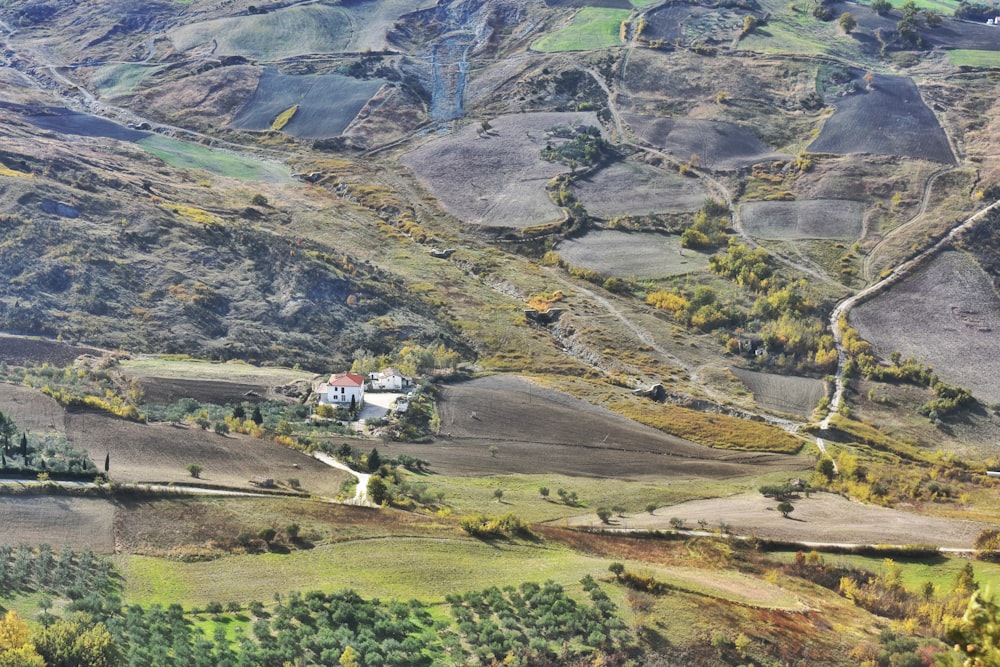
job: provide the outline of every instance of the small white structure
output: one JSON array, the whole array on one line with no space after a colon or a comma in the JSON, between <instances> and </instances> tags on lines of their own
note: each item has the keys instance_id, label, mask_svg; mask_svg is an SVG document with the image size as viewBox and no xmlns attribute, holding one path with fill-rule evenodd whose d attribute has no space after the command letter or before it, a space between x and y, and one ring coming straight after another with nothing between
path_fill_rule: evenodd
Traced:
<instances>
[{"instance_id":1,"label":"small white structure","mask_svg":"<svg viewBox=\"0 0 1000 667\"><path fill-rule=\"evenodd\" d=\"M337 406L349 407L353 401L356 408L360 409L364 402L365 380L364 375L347 373L332 374L328 381L319 385L316 391L319 396L319 404L331 404Z\"/></svg>"},{"instance_id":2,"label":"small white structure","mask_svg":"<svg viewBox=\"0 0 1000 667\"><path fill-rule=\"evenodd\" d=\"M370 373L368 378L369 386L372 390L387 391L401 391L406 388L410 387L413 383L411 378L403 376L391 366L380 371Z\"/></svg>"}]
</instances>

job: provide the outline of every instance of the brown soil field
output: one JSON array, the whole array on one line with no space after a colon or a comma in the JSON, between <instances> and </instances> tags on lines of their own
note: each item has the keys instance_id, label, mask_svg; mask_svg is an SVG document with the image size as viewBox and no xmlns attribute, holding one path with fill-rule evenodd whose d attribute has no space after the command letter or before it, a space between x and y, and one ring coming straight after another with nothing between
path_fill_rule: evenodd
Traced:
<instances>
[{"instance_id":1,"label":"brown soil field","mask_svg":"<svg viewBox=\"0 0 1000 667\"><path fill-rule=\"evenodd\" d=\"M558 143L547 131L556 126L578 124L600 126L594 113L569 113L541 112L504 116L489 120L492 127L488 135L481 135L479 123L467 125L453 134L432 141L404 155L400 160L434 195L448 212L464 222L486 226L519 227L556 222L562 219L563 213L550 199L544 188L554 176L570 171L566 165L542 160L541 153L547 143Z\"/></svg>"},{"instance_id":2,"label":"brown soil field","mask_svg":"<svg viewBox=\"0 0 1000 667\"><path fill-rule=\"evenodd\" d=\"M120 509L115 527L119 548L130 553L154 555L171 555L203 549L213 540L230 539L244 531L256 534L263 526L270 525L281 531L289 524L298 523L301 529L300 546L308 547L307 543L346 540L385 535L439 532L450 536L454 529L428 517L409 512L381 511L369 508L339 505L315 500L290 498L212 497L199 496L183 498L159 498L125 497L118 501Z\"/></svg>"},{"instance_id":3,"label":"brown soil field","mask_svg":"<svg viewBox=\"0 0 1000 667\"><path fill-rule=\"evenodd\" d=\"M66 545L76 550L89 547L96 552L106 554L113 553L115 548L113 532L116 507L113 502L103 499L62 496L0 496L0 523L3 527L3 542L13 545L24 543L36 546L46 542L57 551Z\"/></svg>"},{"instance_id":4,"label":"brown soil field","mask_svg":"<svg viewBox=\"0 0 1000 667\"><path fill-rule=\"evenodd\" d=\"M862 202L843 200L808 200L804 201L770 201L748 202L740 206L740 213L746 230L751 236L771 240L833 239L850 240L858 239L862 231L865 206Z\"/></svg>"},{"instance_id":5,"label":"brown soil field","mask_svg":"<svg viewBox=\"0 0 1000 667\"><path fill-rule=\"evenodd\" d=\"M691 501L656 510L653 514L643 513L612 520L612 527L654 530L670 528L669 519L675 517L683 520L687 528L696 528L696 521L703 520L714 530L723 522L729 525L734 534L789 541L842 544L927 544L955 548L971 548L982 531L993 526L985 523L923 516L915 513L858 503L833 494L818 493L792 500L794 510L787 519L774 509L778 502L754 492L722 498ZM597 526L600 522L594 515L577 517L576 524Z\"/></svg>"},{"instance_id":6,"label":"brown soil field","mask_svg":"<svg viewBox=\"0 0 1000 667\"><path fill-rule=\"evenodd\" d=\"M832 101L837 111L824 123L820 136L808 146L809 152L838 154L867 153L902 156L951 164L954 159L948 140L935 115L922 99L919 91L913 80L907 77L875 74L871 89L860 79L861 73L857 71L859 92Z\"/></svg>"},{"instance_id":7,"label":"brown soil field","mask_svg":"<svg viewBox=\"0 0 1000 667\"><path fill-rule=\"evenodd\" d=\"M1000 50L1000 40L997 39L996 28L982 23L962 21L943 15L941 25L935 28L931 28L925 25L921 26L920 33L926 48L990 50ZM859 25L852 33L852 38L861 42L867 51L875 54L880 47L874 37L875 30L881 30L885 33L895 32L902 13L897 8L883 16L879 15L868 6L853 3L836 2L828 4L836 17L846 11L850 12Z\"/></svg>"},{"instance_id":8,"label":"brown soil field","mask_svg":"<svg viewBox=\"0 0 1000 667\"><path fill-rule=\"evenodd\" d=\"M529 474L548 473L601 478L631 479L685 477L731 477L780 471L800 471L811 466L812 462L797 456L716 450L660 432L557 391L542 388L521 377L497 375L443 387L438 404L442 435L433 443L425 445L390 443L381 446L391 455L407 453L429 460L433 471L444 474L469 476L512 473ZM498 452L493 458L488 447L496 445Z\"/></svg>"},{"instance_id":9,"label":"brown soil field","mask_svg":"<svg viewBox=\"0 0 1000 667\"><path fill-rule=\"evenodd\" d=\"M140 378L139 382L144 392L144 402L150 404L170 404L184 398L192 398L200 402L208 402L223 405L240 403L245 401L256 402L272 398L272 387L268 385L165 378Z\"/></svg>"},{"instance_id":10,"label":"brown soil field","mask_svg":"<svg viewBox=\"0 0 1000 667\"><path fill-rule=\"evenodd\" d=\"M712 42L730 42L738 33L746 12L722 8L713 8L684 4L669 4L649 12L645 18L645 25L642 36L650 41L661 40L666 44L688 43L695 38Z\"/></svg>"},{"instance_id":11,"label":"brown soil field","mask_svg":"<svg viewBox=\"0 0 1000 667\"><path fill-rule=\"evenodd\" d=\"M109 453L111 480L121 482L194 482L185 467L193 462L204 467L200 479L207 484L250 488L249 479L254 476L265 476L283 482L290 478L298 478L304 491L328 497L336 496L347 474L323 464L304 453L287 448L270 441L234 434L223 436L196 428L163 424L149 425L122 420L103 413L84 411L66 411L49 398L30 388L0 383L0 411L11 416L19 426L35 432L61 430L76 448L86 451L99 467Z\"/></svg>"},{"instance_id":12,"label":"brown soil field","mask_svg":"<svg viewBox=\"0 0 1000 667\"><path fill-rule=\"evenodd\" d=\"M899 351L904 358L911 356L931 366L943 381L970 389L978 400L988 403L1000 403L1000 357L996 354L1000 346L1000 299L989 277L969 255L958 251L947 251L941 253L906 278L870 300L853 308L850 315L850 322L865 340L872 342L879 357L886 358L894 351Z\"/></svg>"},{"instance_id":13,"label":"brown soil field","mask_svg":"<svg viewBox=\"0 0 1000 667\"><path fill-rule=\"evenodd\" d=\"M764 408L801 417L808 418L816 407L820 399L827 391L826 385L822 380L803 377L777 375L736 368L731 368L732 372L741 380L754 395L754 400Z\"/></svg>"},{"instance_id":14,"label":"brown soil field","mask_svg":"<svg viewBox=\"0 0 1000 667\"><path fill-rule=\"evenodd\" d=\"M623 118L644 141L667 152L682 161L688 161L692 155L697 156L695 165L716 171L734 171L764 161L787 160L789 155L773 151L749 130L733 123L705 120L681 119L631 114L624 114Z\"/></svg>"},{"instance_id":15,"label":"brown soil field","mask_svg":"<svg viewBox=\"0 0 1000 667\"><path fill-rule=\"evenodd\" d=\"M31 362L37 364L48 363L54 366L65 366L81 355L87 354L100 356L102 351L92 348L72 345L64 342L43 339L6 335L0 335L0 360L15 365L22 365L26 362Z\"/></svg>"},{"instance_id":16,"label":"brown soil field","mask_svg":"<svg viewBox=\"0 0 1000 667\"><path fill-rule=\"evenodd\" d=\"M579 178L574 181L574 189L577 199L582 203L588 214L606 219L616 216L641 215L659 213L677 213L697 210L710 194L698 179L685 178L674 170L664 171L648 165L630 162L618 162L591 174Z\"/></svg>"},{"instance_id":17,"label":"brown soil field","mask_svg":"<svg viewBox=\"0 0 1000 667\"><path fill-rule=\"evenodd\" d=\"M684 274L705 269L708 265L708 255L693 250L681 248L679 236L644 232L626 232L615 230L596 230L581 237L560 241L554 248L568 264L595 270L607 275L627 278L631 277L652 279Z\"/></svg>"}]
</instances>

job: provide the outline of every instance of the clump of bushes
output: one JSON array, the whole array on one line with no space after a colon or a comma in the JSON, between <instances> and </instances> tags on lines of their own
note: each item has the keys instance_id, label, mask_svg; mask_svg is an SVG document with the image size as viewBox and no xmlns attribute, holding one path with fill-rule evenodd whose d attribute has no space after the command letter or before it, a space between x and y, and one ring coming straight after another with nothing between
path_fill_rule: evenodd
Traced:
<instances>
[{"instance_id":1,"label":"clump of bushes","mask_svg":"<svg viewBox=\"0 0 1000 667\"><path fill-rule=\"evenodd\" d=\"M514 536L528 537L532 535L528 524L515 514L510 512L500 516L493 516L480 514L467 516L460 520L460 527L469 534L481 538L508 538Z\"/></svg>"}]
</instances>

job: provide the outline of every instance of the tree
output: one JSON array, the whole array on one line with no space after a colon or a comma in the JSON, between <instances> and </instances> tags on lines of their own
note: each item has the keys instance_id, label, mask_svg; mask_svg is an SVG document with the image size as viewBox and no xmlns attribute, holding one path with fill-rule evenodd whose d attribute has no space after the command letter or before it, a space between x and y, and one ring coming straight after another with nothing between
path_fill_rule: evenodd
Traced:
<instances>
[{"instance_id":1,"label":"tree","mask_svg":"<svg viewBox=\"0 0 1000 667\"><path fill-rule=\"evenodd\" d=\"M372 473L377 472L381 464L381 458L376 448L374 448L368 453L367 460L368 471Z\"/></svg>"},{"instance_id":2,"label":"tree","mask_svg":"<svg viewBox=\"0 0 1000 667\"><path fill-rule=\"evenodd\" d=\"M857 27L857 21L850 12L845 12L839 17L838 23L845 33L849 34Z\"/></svg>"},{"instance_id":3,"label":"tree","mask_svg":"<svg viewBox=\"0 0 1000 667\"><path fill-rule=\"evenodd\" d=\"M892 9L892 4L887 0L873 0L871 6L872 10L879 14L884 16L886 14Z\"/></svg>"},{"instance_id":4,"label":"tree","mask_svg":"<svg viewBox=\"0 0 1000 667\"><path fill-rule=\"evenodd\" d=\"M300 532L300 526L296 523L292 523L285 527L285 532L289 539L294 542L298 539Z\"/></svg>"},{"instance_id":5,"label":"tree","mask_svg":"<svg viewBox=\"0 0 1000 667\"><path fill-rule=\"evenodd\" d=\"M110 463L110 453L108 452L105 459L104 465L104 469L105 473L109 473Z\"/></svg>"},{"instance_id":6,"label":"tree","mask_svg":"<svg viewBox=\"0 0 1000 667\"><path fill-rule=\"evenodd\" d=\"M9 417L0 413L0 443L3 447L5 453L9 453L9 450L13 436L16 434L16 426L14 421Z\"/></svg>"},{"instance_id":7,"label":"tree","mask_svg":"<svg viewBox=\"0 0 1000 667\"><path fill-rule=\"evenodd\" d=\"M495 458L498 451L498 447L495 445L491 445L488 449L489 453L490 453L492 458Z\"/></svg>"},{"instance_id":8,"label":"tree","mask_svg":"<svg viewBox=\"0 0 1000 667\"><path fill-rule=\"evenodd\" d=\"M614 562L609 565L609 571L614 574L616 578L620 579L625 570L624 564L618 562Z\"/></svg>"},{"instance_id":9,"label":"tree","mask_svg":"<svg viewBox=\"0 0 1000 667\"><path fill-rule=\"evenodd\" d=\"M539 487L539 492L540 496L544 499L546 499L549 497L550 491L548 487Z\"/></svg>"},{"instance_id":10,"label":"tree","mask_svg":"<svg viewBox=\"0 0 1000 667\"><path fill-rule=\"evenodd\" d=\"M270 544L277 534L275 529L271 527L265 527L259 531L258 536L261 540L262 539L265 543Z\"/></svg>"},{"instance_id":11,"label":"tree","mask_svg":"<svg viewBox=\"0 0 1000 667\"><path fill-rule=\"evenodd\" d=\"M645 509L650 515L654 514L656 509L657 509L657 504L655 503L648 503L645 508Z\"/></svg>"},{"instance_id":12,"label":"tree","mask_svg":"<svg viewBox=\"0 0 1000 667\"><path fill-rule=\"evenodd\" d=\"M218 421L213 424L213 430L216 434L221 435L225 435L230 432L230 428L228 424L224 421Z\"/></svg>"},{"instance_id":13,"label":"tree","mask_svg":"<svg viewBox=\"0 0 1000 667\"><path fill-rule=\"evenodd\" d=\"M359 667L359 664L355 650L350 645L346 646L339 659L339 663L340 667Z\"/></svg>"},{"instance_id":14,"label":"tree","mask_svg":"<svg viewBox=\"0 0 1000 667\"><path fill-rule=\"evenodd\" d=\"M378 475L372 475L369 479L367 487L367 494L370 501L378 505L381 505L389 500L388 495L388 488L383 479Z\"/></svg>"},{"instance_id":15,"label":"tree","mask_svg":"<svg viewBox=\"0 0 1000 667\"><path fill-rule=\"evenodd\" d=\"M353 394L351 397L349 410L352 416L355 416L357 413L357 409L358 409L356 397Z\"/></svg>"},{"instance_id":16,"label":"tree","mask_svg":"<svg viewBox=\"0 0 1000 667\"><path fill-rule=\"evenodd\" d=\"M256 425L260 426L264 422L259 406L255 406L252 414L251 419Z\"/></svg>"},{"instance_id":17,"label":"tree","mask_svg":"<svg viewBox=\"0 0 1000 667\"><path fill-rule=\"evenodd\" d=\"M211 601L206 604L205 612L217 617L223 612L223 606L221 602L215 601Z\"/></svg>"},{"instance_id":18,"label":"tree","mask_svg":"<svg viewBox=\"0 0 1000 667\"><path fill-rule=\"evenodd\" d=\"M21 456L27 464L28 448L28 443L26 433L22 433L22 436L20 442L20 446Z\"/></svg>"},{"instance_id":19,"label":"tree","mask_svg":"<svg viewBox=\"0 0 1000 667\"><path fill-rule=\"evenodd\" d=\"M251 202L254 206L267 206L268 200L263 194L257 193L252 197Z\"/></svg>"},{"instance_id":20,"label":"tree","mask_svg":"<svg viewBox=\"0 0 1000 667\"><path fill-rule=\"evenodd\" d=\"M794 510L794 506L790 502L784 501L777 505L777 510L781 513L783 517L787 518L790 513Z\"/></svg>"},{"instance_id":21,"label":"tree","mask_svg":"<svg viewBox=\"0 0 1000 667\"><path fill-rule=\"evenodd\" d=\"M198 479L203 469L200 465L193 463L187 466L186 469L190 474L194 478Z\"/></svg>"},{"instance_id":22,"label":"tree","mask_svg":"<svg viewBox=\"0 0 1000 667\"><path fill-rule=\"evenodd\" d=\"M595 511L598 517L602 523L608 524L610 518L612 514L611 510L605 507L600 507Z\"/></svg>"},{"instance_id":23,"label":"tree","mask_svg":"<svg viewBox=\"0 0 1000 667\"><path fill-rule=\"evenodd\" d=\"M504 494L503 490L498 488L494 490L493 494L496 499L498 503L502 501L503 494Z\"/></svg>"},{"instance_id":24,"label":"tree","mask_svg":"<svg viewBox=\"0 0 1000 667\"><path fill-rule=\"evenodd\" d=\"M35 644L31 642L31 636L28 626L15 611L9 610L0 622L0 667L46 667L46 662L36 649Z\"/></svg>"},{"instance_id":25,"label":"tree","mask_svg":"<svg viewBox=\"0 0 1000 667\"><path fill-rule=\"evenodd\" d=\"M684 520L678 517L672 517L669 521L670 526L675 529L682 529L684 526Z\"/></svg>"},{"instance_id":26,"label":"tree","mask_svg":"<svg viewBox=\"0 0 1000 667\"><path fill-rule=\"evenodd\" d=\"M241 422L246 419L246 413L245 409L242 404L239 404L234 407L232 411L232 417L237 420Z\"/></svg>"},{"instance_id":27,"label":"tree","mask_svg":"<svg viewBox=\"0 0 1000 667\"><path fill-rule=\"evenodd\" d=\"M827 482L830 482L833 478L835 474L835 467L832 458L825 456L818 461L816 468L817 472L825 478Z\"/></svg>"}]
</instances>

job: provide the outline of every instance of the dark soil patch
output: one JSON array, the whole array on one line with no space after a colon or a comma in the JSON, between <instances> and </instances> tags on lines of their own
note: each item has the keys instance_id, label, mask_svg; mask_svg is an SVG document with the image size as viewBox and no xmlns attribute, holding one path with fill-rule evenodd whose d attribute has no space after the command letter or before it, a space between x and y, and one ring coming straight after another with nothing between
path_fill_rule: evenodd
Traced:
<instances>
[{"instance_id":1,"label":"dark soil patch","mask_svg":"<svg viewBox=\"0 0 1000 667\"><path fill-rule=\"evenodd\" d=\"M1000 50L1000 35L996 26L990 26L982 23L962 21L949 17L943 16L941 25L935 28L930 28L923 24L919 31L926 48L985 50L992 51ZM869 7L853 3L836 2L829 5L837 17L845 12L850 12L858 24L851 36L860 41L872 53L877 52L880 46L874 36L875 30L880 30L886 35L893 35L902 16L902 11L895 9L882 16L878 14Z\"/></svg>"},{"instance_id":2,"label":"dark soil patch","mask_svg":"<svg viewBox=\"0 0 1000 667\"><path fill-rule=\"evenodd\" d=\"M75 346L64 342L41 339L0 335L0 360L12 365L22 365L26 362L37 364L48 363L54 366L62 367L71 363L78 357L85 354L99 356L104 353L94 348Z\"/></svg>"},{"instance_id":3,"label":"dark soil patch","mask_svg":"<svg viewBox=\"0 0 1000 667\"><path fill-rule=\"evenodd\" d=\"M256 402L265 400L271 388L265 385L201 380L191 380L168 378L139 378L138 380L143 389L146 403L166 405L185 398L192 398L202 403L227 404L237 404L245 401Z\"/></svg>"},{"instance_id":4,"label":"dark soil patch","mask_svg":"<svg viewBox=\"0 0 1000 667\"><path fill-rule=\"evenodd\" d=\"M741 24L740 16L744 16L748 13L741 10L739 16L732 10L677 3L667 5L650 11L646 16L642 36L651 41L659 40L666 44L685 43L690 41L693 37L714 42L729 41L736 35Z\"/></svg>"},{"instance_id":5,"label":"dark soil patch","mask_svg":"<svg viewBox=\"0 0 1000 667\"><path fill-rule=\"evenodd\" d=\"M763 161L786 160L789 155L773 151L749 130L732 123L716 121L668 118L653 116L626 114L622 117L644 141L686 162L696 155L695 165L718 171L734 171Z\"/></svg>"},{"instance_id":6,"label":"dark soil patch","mask_svg":"<svg viewBox=\"0 0 1000 667\"><path fill-rule=\"evenodd\" d=\"M35 546L46 543L53 547L57 552L65 546L78 550L89 548L98 553L109 554L115 551L113 532L115 505L110 500L61 496L36 496L24 497L0 497L0 523L3 527L3 539L5 543L13 545L25 543Z\"/></svg>"},{"instance_id":7,"label":"dark soil patch","mask_svg":"<svg viewBox=\"0 0 1000 667\"><path fill-rule=\"evenodd\" d=\"M342 133L370 99L385 82L380 79L362 80L340 75L286 75L270 67L264 73L253 95L236 115L231 124L237 128L258 131L270 130L274 118L294 105L299 105L297 112L282 130L287 133L300 138L318 138L338 136ZM336 100L336 104L330 104L331 100Z\"/></svg>"},{"instance_id":8,"label":"dark soil patch","mask_svg":"<svg viewBox=\"0 0 1000 667\"><path fill-rule=\"evenodd\" d=\"M810 152L839 154L864 153L895 155L951 164L954 159L948 140L936 117L923 101L915 84L911 78L876 74L870 90L861 79L861 72L855 72L858 92L833 100L836 111L824 124L820 136L807 148Z\"/></svg>"},{"instance_id":9,"label":"dark soil patch","mask_svg":"<svg viewBox=\"0 0 1000 667\"><path fill-rule=\"evenodd\" d=\"M652 429L554 390L541 388L522 378L510 376L493 376L444 387L438 404L442 436L429 445L390 443L379 446L392 456L405 452L430 461L434 472L457 475L549 473L601 478L732 477L783 470L794 471L803 469L803 459L791 456L715 450ZM488 447L496 445L498 452L493 458Z\"/></svg>"},{"instance_id":10,"label":"dark soil patch","mask_svg":"<svg viewBox=\"0 0 1000 667\"><path fill-rule=\"evenodd\" d=\"M47 108L44 113L40 113L24 116L24 119L39 128L66 134L93 137L104 137L122 141L134 142L149 136L149 132L134 130L109 120L100 117L59 108Z\"/></svg>"}]
</instances>

